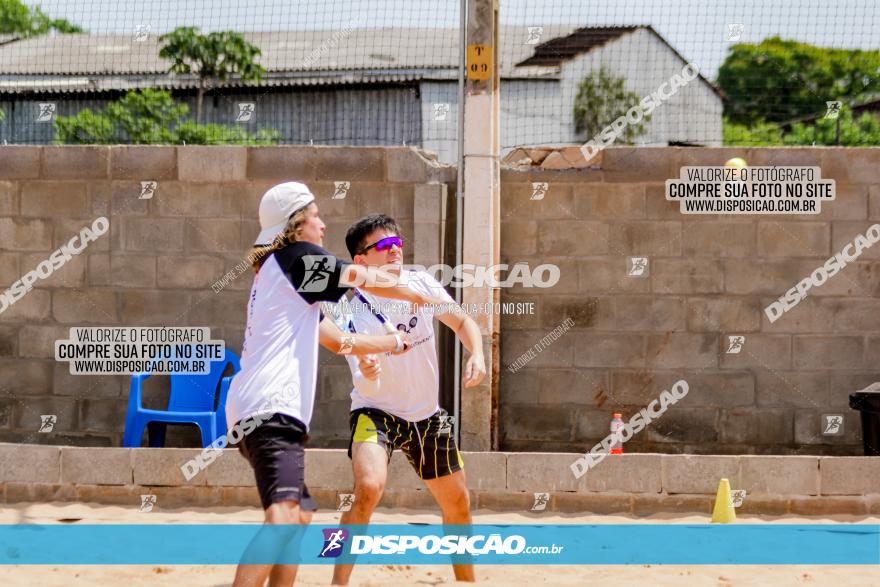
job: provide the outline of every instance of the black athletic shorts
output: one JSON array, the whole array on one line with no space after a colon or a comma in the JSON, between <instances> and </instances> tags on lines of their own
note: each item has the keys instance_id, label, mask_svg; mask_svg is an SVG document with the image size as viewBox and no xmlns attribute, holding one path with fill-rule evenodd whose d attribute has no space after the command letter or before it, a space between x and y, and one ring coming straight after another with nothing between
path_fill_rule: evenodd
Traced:
<instances>
[{"instance_id":1,"label":"black athletic shorts","mask_svg":"<svg viewBox=\"0 0 880 587\"><path fill-rule=\"evenodd\" d=\"M239 442L238 448L252 466L261 500L264 510L276 502L288 500L298 501L301 509L314 512L317 508L306 487L304 473L304 445L308 438L305 426L295 418L277 413L265 421Z\"/></svg>"},{"instance_id":2,"label":"black athletic shorts","mask_svg":"<svg viewBox=\"0 0 880 587\"><path fill-rule=\"evenodd\" d=\"M452 424L445 410L441 410L425 420L413 422L398 417L378 409L362 408L351 412L350 419L351 435L348 454L351 458L351 447L354 442L369 442L381 445L390 459L395 448L401 450L421 479L428 480L446 476L464 468L454 437Z\"/></svg>"}]
</instances>

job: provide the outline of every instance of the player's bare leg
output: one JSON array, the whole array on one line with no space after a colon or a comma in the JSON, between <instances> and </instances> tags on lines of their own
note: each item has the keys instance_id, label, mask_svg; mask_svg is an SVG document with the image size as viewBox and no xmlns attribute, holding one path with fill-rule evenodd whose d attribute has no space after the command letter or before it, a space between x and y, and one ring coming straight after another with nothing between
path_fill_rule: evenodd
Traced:
<instances>
[{"instance_id":1,"label":"player's bare leg","mask_svg":"<svg viewBox=\"0 0 880 587\"><path fill-rule=\"evenodd\" d=\"M263 587L266 580L271 575L288 583L283 583L270 580L270 587L276 587L282 585L292 585L297 573L297 565L249 564L240 564L237 568L233 587ZM311 512L302 517L299 502L290 500L274 503L265 510L265 525L297 525L308 522L311 518ZM289 541L294 538L298 528L292 528L288 537L285 533L285 539L279 540L272 539L269 543L259 532L249 545L248 550L252 548L264 548L268 545L276 551L276 555L268 558L275 559L283 550Z\"/></svg>"},{"instance_id":2,"label":"player's bare leg","mask_svg":"<svg viewBox=\"0 0 880 587\"><path fill-rule=\"evenodd\" d=\"M441 509L444 525L470 525L472 521L469 497L464 470L460 470L450 475L425 481L426 485L431 492ZM454 564L453 567L456 580L473 582L475 578L472 564Z\"/></svg>"},{"instance_id":3,"label":"player's bare leg","mask_svg":"<svg viewBox=\"0 0 880 587\"><path fill-rule=\"evenodd\" d=\"M387 474L388 457L385 449L377 444L365 442L354 442L352 446L352 460L355 482L355 500L350 511L343 512L340 521L341 525L349 525L368 524L372 514L379 502L384 491ZM347 585L353 569L353 564L337 564L334 568L333 585Z\"/></svg>"},{"instance_id":4,"label":"player's bare leg","mask_svg":"<svg viewBox=\"0 0 880 587\"><path fill-rule=\"evenodd\" d=\"M269 576L269 587L289 587L293 586L297 575L298 565L282 564L277 564L273 566ZM300 509L299 512L300 525L306 525L310 523L313 516L313 512ZM290 551L294 552L300 548L301 540L293 539L288 542L286 546Z\"/></svg>"}]
</instances>

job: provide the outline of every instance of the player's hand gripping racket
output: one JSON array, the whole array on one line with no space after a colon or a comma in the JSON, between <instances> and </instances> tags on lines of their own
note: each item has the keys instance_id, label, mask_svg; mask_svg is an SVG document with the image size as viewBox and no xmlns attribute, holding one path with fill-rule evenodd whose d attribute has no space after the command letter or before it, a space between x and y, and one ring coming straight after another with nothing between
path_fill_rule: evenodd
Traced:
<instances>
[{"instance_id":1,"label":"player's hand gripping racket","mask_svg":"<svg viewBox=\"0 0 880 587\"><path fill-rule=\"evenodd\" d=\"M338 303L322 302L322 310L326 316L330 316L342 332L352 333L356 332L354 324L352 305L347 298L343 297ZM379 304L374 303L365 293L354 288L356 298L365 305L379 322L384 330L389 334L395 335L403 344L402 352L406 352L411 346L408 335L404 332L397 330L388 318L381 312Z\"/></svg>"}]
</instances>

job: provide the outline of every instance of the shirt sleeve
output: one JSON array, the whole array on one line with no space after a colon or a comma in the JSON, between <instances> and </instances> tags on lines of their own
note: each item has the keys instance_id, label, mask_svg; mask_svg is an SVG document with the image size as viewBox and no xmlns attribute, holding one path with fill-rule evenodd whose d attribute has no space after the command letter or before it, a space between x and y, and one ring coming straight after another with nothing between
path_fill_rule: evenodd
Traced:
<instances>
[{"instance_id":1,"label":"shirt sleeve","mask_svg":"<svg viewBox=\"0 0 880 587\"><path fill-rule=\"evenodd\" d=\"M280 266L297 293L307 302L312 304L324 301L331 302L337 302L350 288L340 284L341 272L349 263L338 258L319 246L306 242L296 242L276 252L276 257Z\"/></svg>"},{"instance_id":2,"label":"shirt sleeve","mask_svg":"<svg viewBox=\"0 0 880 587\"><path fill-rule=\"evenodd\" d=\"M432 276L426 272L421 272L421 271L416 274L427 290L432 296L440 298L449 303L455 303L454 299L440 283Z\"/></svg>"}]
</instances>

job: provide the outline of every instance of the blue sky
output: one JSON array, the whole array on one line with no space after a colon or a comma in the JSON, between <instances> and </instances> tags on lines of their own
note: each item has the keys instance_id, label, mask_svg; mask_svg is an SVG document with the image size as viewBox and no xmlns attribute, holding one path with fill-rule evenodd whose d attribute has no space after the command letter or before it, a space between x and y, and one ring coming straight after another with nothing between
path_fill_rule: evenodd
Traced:
<instances>
[{"instance_id":1,"label":"blue sky","mask_svg":"<svg viewBox=\"0 0 880 587\"><path fill-rule=\"evenodd\" d=\"M737 1L703 0L501 0L501 24L532 26L561 23L576 26L603 25L650 24L687 58L696 61L703 72L712 77L725 56L729 44L725 39L727 23L744 24L743 42L755 42L773 34L826 47L880 49L880 4L867 0L745 0ZM39 4L50 16L67 18L94 33L131 33L139 24L151 24L151 31L160 33L184 25L197 26L205 30L234 30L244 31L340 28L352 21L363 27L398 27L421 26L453 27L458 25L458 0L47 0L38 1L24 0L29 5Z\"/></svg>"}]
</instances>

